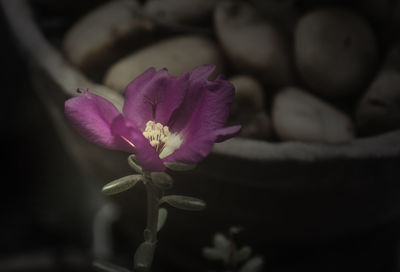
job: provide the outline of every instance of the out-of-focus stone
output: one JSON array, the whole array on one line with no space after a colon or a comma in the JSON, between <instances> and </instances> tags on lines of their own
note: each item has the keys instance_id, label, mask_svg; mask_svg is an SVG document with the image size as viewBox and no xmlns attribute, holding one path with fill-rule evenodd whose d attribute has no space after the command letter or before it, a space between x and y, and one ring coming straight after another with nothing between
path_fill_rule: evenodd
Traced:
<instances>
[{"instance_id":1,"label":"out-of-focus stone","mask_svg":"<svg viewBox=\"0 0 400 272\"><path fill-rule=\"evenodd\" d=\"M104 79L104 83L111 88L123 92L127 84L146 70L151 67L158 69L167 68L171 75L177 76L186 71L190 71L197 66L204 64L215 64L217 68L212 76L220 73L223 69L223 61L215 43L208 39L200 36L189 36L184 36L176 37L161 41L145 48L135 52L119 61L109 68Z\"/></svg>"},{"instance_id":2,"label":"out-of-focus stone","mask_svg":"<svg viewBox=\"0 0 400 272\"><path fill-rule=\"evenodd\" d=\"M80 14L81 13L91 9L92 8L98 5L108 1L109 0L84 0L86 1L78 0L56 0L58 1L50 0L32 0L28 1L30 2L38 8L41 9L50 10L54 12L61 12L65 13L66 11Z\"/></svg>"},{"instance_id":3,"label":"out-of-focus stone","mask_svg":"<svg viewBox=\"0 0 400 272\"><path fill-rule=\"evenodd\" d=\"M160 22L177 24L182 23L192 23L201 22L206 19L210 19L213 9L218 0L184 0L186 1L178 0L148 0L145 4L144 9L147 15L156 20Z\"/></svg>"},{"instance_id":4,"label":"out-of-focus stone","mask_svg":"<svg viewBox=\"0 0 400 272\"><path fill-rule=\"evenodd\" d=\"M400 72L393 70L384 70L377 76L369 88L367 92L361 100L356 112L356 122L361 135L369 135L376 134L400 128Z\"/></svg>"},{"instance_id":5,"label":"out-of-focus stone","mask_svg":"<svg viewBox=\"0 0 400 272\"><path fill-rule=\"evenodd\" d=\"M264 140L269 140L273 134L272 122L270 116L263 111L257 113L247 114L242 115L240 119L241 119L240 124L242 124L242 128L240 132L239 136L249 138Z\"/></svg>"},{"instance_id":6,"label":"out-of-focus stone","mask_svg":"<svg viewBox=\"0 0 400 272\"><path fill-rule=\"evenodd\" d=\"M398 43L393 45L387 54L381 70L375 78L360 101L356 111L356 121L358 129L362 136L372 135L400 128L400 43Z\"/></svg>"},{"instance_id":7,"label":"out-of-focus stone","mask_svg":"<svg viewBox=\"0 0 400 272\"><path fill-rule=\"evenodd\" d=\"M392 34L394 35L393 40L395 40L399 41L400 39L400 35L399 31L400 27L400 1L397 1L397 3L394 8L392 16L391 24L392 30Z\"/></svg>"},{"instance_id":8,"label":"out-of-focus stone","mask_svg":"<svg viewBox=\"0 0 400 272\"><path fill-rule=\"evenodd\" d=\"M286 33L292 35L292 31L296 21L301 14L300 9L296 6L295 1L291 0L248 0L255 5L255 6L265 18L274 22L281 29Z\"/></svg>"},{"instance_id":9,"label":"out-of-focus stone","mask_svg":"<svg viewBox=\"0 0 400 272\"><path fill-rule=\"evenodd\" d=\"M268 86L277 87L288 85L292 82L292 72L289 54L289 46L283 36L276 27L261 17L251 5L244 2L224 1L220 1L216 7L214 15L214 21L218 39L228 58L238 71L245 73L250 73L256 76Z\"/></svg>"},{"instance_id":10,"label":"out-of-focus stone","mask_svg":"<svg viewBox=\"0 0 400 272\"><path fill-rule=\"evenodd\" d=\"M149 35L153 29L153 24L149 21L140 17L137 13L139 6L134 0L115 0L103 5L92 11L77 22L67 33L62 46L68 58L73 64L89 73L93 73L105 68L118 58L141 45Z\"/></svg>"},{"instance_id":11,"label":"out-of-focus stone","mask_svg":"<svg viewBox=\"0 0 400 272\"><path fill-rule=\"evenodd\" d=\"M254 78L250 76L241 74L243 75L236 75L228 80L235 86L235 97L231 107L230 119L231 123L243 125L239 135L242 137L267 140L271 138L272 134L272 130L271 119L265 112L263 88L261 84Z\"/></svg>"},{"instance_id":12,"label":"out-of-focus stone","mask_svg":"<svg viewBox=\"0 0 400 272\"><path fill-rule=\"evenodd\" d=\"M242 113L249 112L259 112L264 110L264 101L263 88L259 82L251 76L245 75L238 75L228 80L235 86L235 97L231 107L231 114L234 116L238 116Z\"/></svg>"},{"instance_id":13,"label":"out-of-focus stone","mask_svg":"<svg viewBox=\"0 0 400 272\"><path fill-rule=\"evenodd\" d=\"M396 15L396 8L400 6L400 1L386 0L365 0L363 1L359 1L359 4L362 10L373 27L378 38L383 45L388 44L394 40L396 35L398 36L398 29L400 29L400 25L395 26L393 19L396 20L399 14Z\"/></svg>"},{"instance_id":14,"label":"out-of-focus stone","mask_svg":"<svg viewBox=\"0 0 400 272\"><path fill-rule=\"evenodd\" d=\"M297 24L295 32L295 54L296 64L301 77L313 90L325 96L334 97L341 97L351 95L358 92L367 85L368 79L376 68L378 52L377 47L377 42L374 34L366 21L361 17L348 10L335 8L323 8L310 13L301 18Z\"/></svg>"},{"instance_id":15,"label":"out-of-focus stone","mask_svg":"<svg viewBox=\"0 0 400 272\"><path fill-rule=\"evenodd\" d=\"M293 87L288 87L278 92L274 99L273 103L272 114L273 124L276 134L283 140L290 140L312 142L331 143L336 144L350 142L354 137L354 127L351 120L342 112L323 101L300 89Z\"/></svg>"},{"instance_id":16,"label":"out-of-focus stone","mask_svg":"<svg viewBox=\"0 0 400 272\"><path fill-rule=\"evenodd\" d=\"M364 12L369 20L374 24L378 26L382 26L380 25L386 26L391 19L391 14L393 10L394 4L395 1L389 0L365 0L361 2L361 7Z\"/></svg>"},{"instance_id":17,"label":"out-of-focus stone","mask_svg":"<svg viewBox=\"0 0 400 272\"><path fill-rule=\"evenodd\" d=\"M387 55L383 63L383 65L382 69L385 70L391 70L400 71L400 40L399 42L395 44L388 50Z\"/></svg>"}]
</instances>

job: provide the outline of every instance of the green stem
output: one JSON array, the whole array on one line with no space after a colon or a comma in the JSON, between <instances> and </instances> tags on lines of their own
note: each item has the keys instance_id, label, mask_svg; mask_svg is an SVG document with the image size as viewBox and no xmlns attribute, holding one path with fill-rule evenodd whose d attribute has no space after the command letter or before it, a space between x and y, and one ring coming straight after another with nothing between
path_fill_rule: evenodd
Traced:
<instances>
[{"instance_id":1,"label":"green stem","mask_svg":"<svg viewBox=\"0 0 400 272\"><path fill-rule=\"evenodd\" d=\"M157 242L157 230L158 220L159 200L160 194L158 190L150 183L152 182L147 182L146 184L147 198L147 229L151 230L152 238L151 242Z\"/></svg>"}]
</instances>

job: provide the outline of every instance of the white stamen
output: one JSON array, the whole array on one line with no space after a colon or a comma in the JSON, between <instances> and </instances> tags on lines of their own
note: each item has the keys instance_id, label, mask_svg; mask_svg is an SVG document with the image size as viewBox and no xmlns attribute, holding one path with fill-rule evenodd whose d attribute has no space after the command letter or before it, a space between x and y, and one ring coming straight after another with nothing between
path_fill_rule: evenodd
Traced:
<instances>
[{"instance_id":1,"label":"white stamen","mask_svg":"<svg viewBox=\"0 0 400 272\"><path fill-rule=\"evenodd\" d=\"M161 159L162 159L170 155L178 149L181 145L183 141L183 139L178 135L180 134L171 134L168 138L168 140L162 151L161 151L159 155Z\"/></svg>"},{"instance_id":2,"label":"white stamen","mask_svg":"<svg viewBox=\"0 0 400 272\"><path fill-rule=\"evenodd\" d=\"M142 135L147 139L148 139L152 147L154 147L159 154L160 158L162 159L168 156L177 150L181 145L183 141L179 134L174 134L176 133L171 134L169 130L168 126L164 126L160 123L156 123L153 121L149 121L146 123L146 127Z\"/></svg>"}]
</instances>

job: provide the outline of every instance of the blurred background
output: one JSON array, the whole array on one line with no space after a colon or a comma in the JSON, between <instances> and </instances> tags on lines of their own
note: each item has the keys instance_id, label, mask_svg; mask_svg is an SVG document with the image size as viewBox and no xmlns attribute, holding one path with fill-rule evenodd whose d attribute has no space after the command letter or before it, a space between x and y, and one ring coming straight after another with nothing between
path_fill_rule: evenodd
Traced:
<instances>
[{"instance_id":1,"label":"blurred background","mask_svg":"<svg viewBox=\"0 0 400 272\"><path fill-rule=\"evenodd\" d=\"M1 200L1 209L4 217L1 221L1 231L0 246L1 250L0 271L81 271L80 266L90 261L81 256L86 256L90 245L90 239L81 234L83 229L88 228L79 215L86 205L79 192L82 187L77 178L80 174L78 167L67 154L43 105L33 90L28 71L26 58L19 51L2 14L1 19L1 31L3 35L1 49L1 57L3 66L1 77L3 83L4 97L2 104L2 119L4 123L2 137L4 158L2 168L2 183L5 193ZM65 182L72 185L68 193L59 185ZM71 260L73 264L64 266ZM78 187L74 189L74 182Z\"/></svg>"},{"instance_id":2,"label":"blurred background","mask_svg":"<svg viewBox=\"0 0 400 272\"><path fill-rule=\"evenodd\" d=\"M122 98L124 85L148 67L168 67L170 72L177 75L204 63L216 63L218 73L224 73L238 89L229 123L244 125L239 139L260 145L271 144L271 151L286 147L289 153L276 161L273 156L262 161L214 154L198 167L192 181L190 174L175 173L177 192L205 198L209 210L200 215L171 210L166 227L160 234L160 244L152 271L225 271L221 263L206 260L202 255L202 247L211 246L214 232L226 232L233 224L245 227L236 237L238 245L251 245L255 255L263 256L263 271L400 271L399 187L399 141L395 141L400 124L400 1L314 1L310 0L186 1L116 1L93 0L61 1L32 0L25 2L31 9L36 28L41 31L46 42L56 49L65 62L84 76L90 84L100 84L104 90ZM23 45L20 36L10 25L13 16L18 17L18 9L5 8L10 0L3 0L1 18L2 101L3 143L0 243L0 271L93 271L92 260L100 258L127 267L131 267L134 250L140 242L145 222L143 187L114 199L100 195L101 187L108 181L130 173L123 154L116 152L105 153L71 132L62 115L62 102L73 93L74 84L67 88L50 77L70 78L68 74L54 75L40 64L46 54L37 60L29 50L29 36ZM302 162L302 151L309 148L320 155L321 161ZM337 146L344 157L324 159L324 152L332 152ZM355 159L346 153L347 147L361 155L360 147L372 151ZM373 139L355 150L349 147L363 139ZM375 138L384 148L374 149ZM54 91L47 100L45 89ZM225 171L239 175L236 180ZM232 179L232 183L225 181L225 175ZM28 14L21 10L21 19Z\"/></svg>"}]
</instances>

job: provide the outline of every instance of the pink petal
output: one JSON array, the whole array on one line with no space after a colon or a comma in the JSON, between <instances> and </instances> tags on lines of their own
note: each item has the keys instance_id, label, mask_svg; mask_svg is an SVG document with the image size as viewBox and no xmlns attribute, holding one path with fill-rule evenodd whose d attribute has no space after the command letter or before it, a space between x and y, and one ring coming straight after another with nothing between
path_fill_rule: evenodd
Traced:
<instances>
[{"instance_id":1,"label":"pink petal","mask_svg":"<svg viewBox=\"0 0 400 272\"><path fill-rule=\"evenodd\" d=\"M209 77L215 69L215 65L211 64L206 65L202 65L194 68L190 76L190 86L186 93L183 101L179 108L172 115L168 124L170 128L174 131L181 131L188 123L192 117L194 112L198 106L201 99L208 87L208 84L212 84L208 80Z\"/></svg>"},{"instance_id":2,"label":"pink petal","mask_svg":"<svg viewBox=\"0 0 400 272\"><path fill-rule=\"evenodd\" d=\"M137 128L127 119L124 116L120 115L116 118L115 118L112 124L112 131L114 135L118 136L122 139L129 145L135 145L135 153L139 164L145 169L149 171L164 171L165 167L158 154L155 149L151 146L148 140L143 136L142 132Z\"/></svg>"},{"instance_id":3,"label":"pink petal","mask_svg":"<svg viewBox=\"0 0 400 272\"><path fill-rule=\"evenodd\" d=\"M200 80L192 82L190 89L177 112L173 117L171 131L175 132L179 132L184 141L179 149L163 160L168 161L177 161L190 163L194 163L204 158L210 152L215 141L221 141L233 136L238 132L239 127L223 128L226 122L229 114L230 106L234 97L234 88L232 84L225 80L219 77L213 82L205 81L206 73L196 73L203 81ZM211 73L212 69L207 71Z\"/></svg>"},{"instance_id":4,"label":"pink petal","mask_svg":"<svg viewBox=\"0 0 400 272\"><path fill-rule=\"evenodd\" d=\"M139 129L144 130L147 121L152 120L166 125L172 114L180 105L189 86L189 73L185 73L178 77L174 77L169 75L166 69L163 69L157 72L152 68L151 68L138 77L127 86L126 93L126 98L123 110L124 115L136 125Z\"/></svg>"},{"instance_id":5,"label":"pink petal","mask_svg":"<svg viewBox=\"0 0 400 272\"><path fill-rule=\"evenodd\" d=\"M65 103L65 114L74 128L88 140L108 149L114 149L126 151L131 151L131 149L126 147L121 141L112 134L111 129L111 124L114 118L118 116L120 113L112 103L105 99L97 95L91 93L85 90L77 89L83 95L69 99Z\"/></svg>"},{"instance_id":6,"label":"pink petal","mask_svg":"<svg viewBox=\"0 0 400 272\"><path fill-rule=\"evenodd\" d=\"M216 142L222 142L233 137L239 133L241 129L241 125L237 125L235 126L226 127L219 129L218 128L215 132L216 138Z\"/></svg>"},{"instance_id":7,"label":"pink petal","mask_svg":"<svg viewBox=\"0 0 400 272\"><path fill-rule=\"evenodd\" d=\"M214 64L205 64L207 65L202 65L195 68L194 68L192 72L191 71L190 80L193 82L203 82L208 81L208 79L216 67Z\"/></svg>"}]
</instances>

